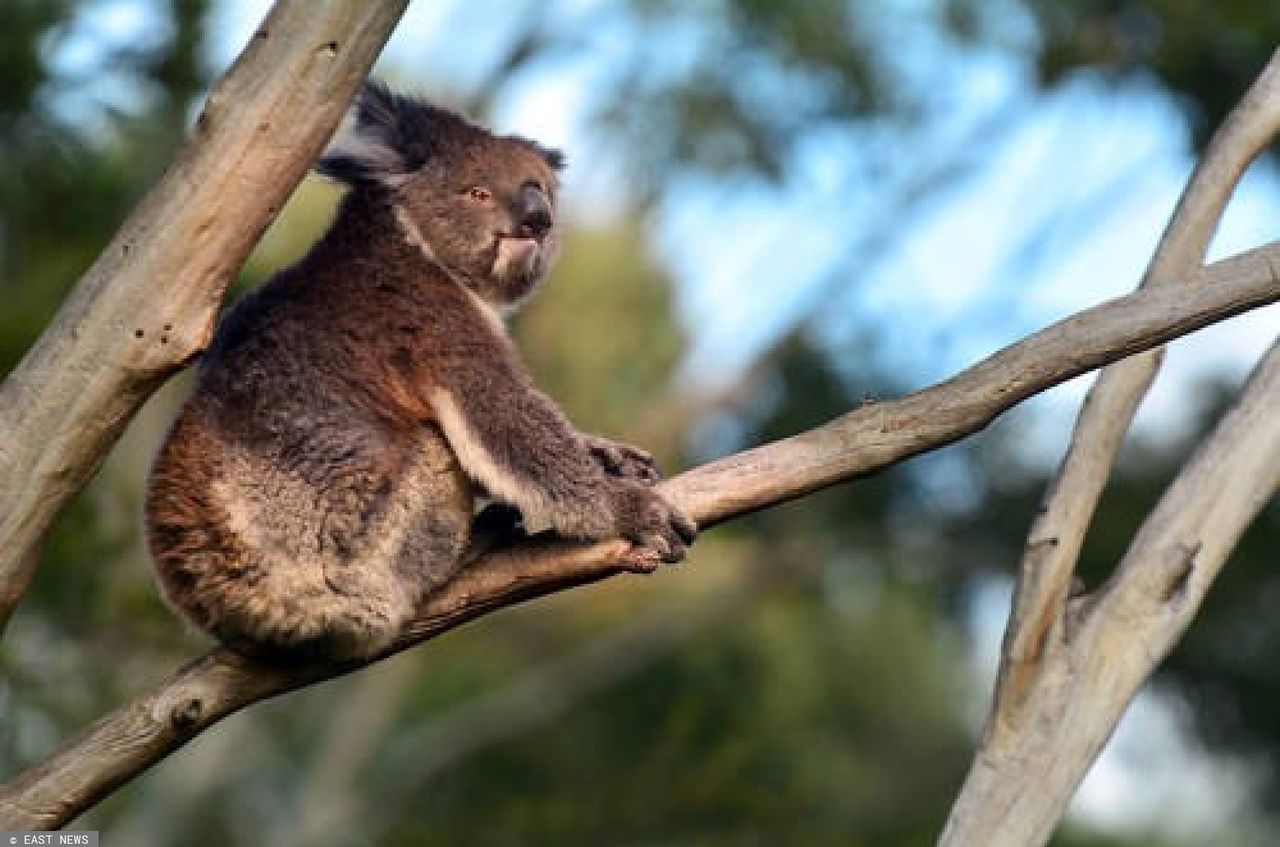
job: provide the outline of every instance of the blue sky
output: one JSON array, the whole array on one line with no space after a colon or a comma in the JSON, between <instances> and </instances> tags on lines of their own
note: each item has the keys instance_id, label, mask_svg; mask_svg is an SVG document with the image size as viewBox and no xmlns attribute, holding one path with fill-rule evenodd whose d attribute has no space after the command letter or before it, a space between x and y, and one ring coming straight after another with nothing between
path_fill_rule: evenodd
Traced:
<instances>
[{"instance_id":1,"label":"blue sky","mask_svg":"<svg viewBox=\"0 0 1280 847\"><path fill-rule=\"evenodd\" d=\"M1034 98L1016 55L954 50L923 35L899 32L905 70L938 89L936 115L927 131L945 142L999 118L966 176L905 211L883 201L903 186L928 177L928 155L910 150L881 193L874 184L861 193L850 193L848 174L859 156L847 137L814 137L796 155L787 184L677 180L663 199L654 230L654 252L673 271L686 321L698 327L687 373L711 383L731 376L787 325L836 291L822 328L835 338L848 329L844 314L872 315L883 329L875 354L917 386L937 380L1025 333L1134 286L1192 165L1180 115L1158 91L1137 85L1118 91L1085 77L1050 98ZM564 59L538 64L510 84L496 108L496 123L568 150L567 198L579 220L606 219L625 206L629 176L584 119L628 37L625 19L604 14L590 30L574 31L578 47ZM510 3L445 1L413 3L378 64L379 72L414 79L433 91L468 91L508 37ZM1280 330L1280 315L1266 309L1174 344L1166 386L1158 386L1143 420L1150 433L1178 420L1189 381L1208 371L1241 374ZM104 44L141 44L164 36L145 0L103 0L81 24L81 36L60 45L59 62L65 69L87 68ZM1254 169L1231 204L1211 253L1216 258L1270 240L1280 204L1275 170ZM210 27L210 66L225 67L269 6L268 0L221 0ZM894 222L892 238L879 237L841 285L826 276L832 263L881 231L886 218ZM96 79L93 96L118 106L134 95L124 79ZM666 57L697 49L697 32L685 30L662 44ZM580 0L554 6L566 22L610 4ZM1037 402L1064 408L1082 392L1072 385ZM468 38L442 37L441 32L462 30Z\"/></svg>"}]
</instances>

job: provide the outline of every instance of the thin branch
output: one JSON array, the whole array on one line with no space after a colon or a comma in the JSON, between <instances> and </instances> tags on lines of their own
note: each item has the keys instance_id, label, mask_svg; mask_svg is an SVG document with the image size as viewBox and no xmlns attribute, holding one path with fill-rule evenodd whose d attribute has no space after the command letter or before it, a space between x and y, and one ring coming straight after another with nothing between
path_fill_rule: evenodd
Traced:
<instances>
[{"instance_id":1,"label":"thin branch","mask_svg":"<svg viewBox=\"0 0 1280 847\"><path fill-rule=\"evenodd\" d=\"M1142 636L1141 658L1152 665L1166 654L1190 622L1208 590L1245 529L1272 498L1280 481L1280 345L1277 341L1258 364L1238 398L1170 484L1138 532L1107 587L1089 613L1096 626L1123 629Z\"/></svg>"},{"instance_id":2,"label":"thin branch","mask_svg":"<svg viewBox=\"0 0 1280 847\"><path fill-rule=\"evenodd\" d=\"M218 81L193 129L193 138L74 289L47 330L0 387L0 628L24 593L36 568L38 543L60 510L93 474L127 422L153 390L205 345L226 286L339 123L348 103L403 12L408 0L278 0L232 68Z\"/></svg>"},{"instance_id":3,"label":"thin branch","mask_svg":"<svg viewBox=\"0 0 1280 847\"><path fill-rule=\"evenodd\" d=\"M1273 244L1206 268L1196 288L1146 290L1089 309L1013 344L946 381L896 401L865 405L819 428L701 466L664 483L664 492L704 526L766 507L851 478L867 474L975 432L1022 399L1089 370L1242 311L1280 299L1280 281L1272 274L1270 261L1280 262L1280 244ZM217 721L254 702L358 669L363 663L319 667L271 668L251 662L220 648L187 666L148 694L101 719L51 757L0 788L0 823L11 828L48 828L62 825ZM621 541L585 544L535 538L484 557L428 599L414 622L386 654L399 652L497 608L620 573Z\"/></svg>"}]
</instances>

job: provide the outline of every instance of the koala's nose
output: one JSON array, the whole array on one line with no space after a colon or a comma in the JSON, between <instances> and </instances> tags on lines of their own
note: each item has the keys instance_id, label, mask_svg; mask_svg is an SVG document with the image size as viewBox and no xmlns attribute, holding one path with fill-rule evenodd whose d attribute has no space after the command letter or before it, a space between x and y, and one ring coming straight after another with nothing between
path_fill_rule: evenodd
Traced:
<instances>
[{"instance_id":1,"label":"koala's nose","mask_svg":"<svg viewBox=\"0 0 1280 847\"><path fill-rule=\"evenodd\" d=\"M541 241L552 227L553 221L551 206L542 191L532 186L525 186L520 193L517 212L518 234L522 237L532 238Z\"/></svg>"}]
</instances>

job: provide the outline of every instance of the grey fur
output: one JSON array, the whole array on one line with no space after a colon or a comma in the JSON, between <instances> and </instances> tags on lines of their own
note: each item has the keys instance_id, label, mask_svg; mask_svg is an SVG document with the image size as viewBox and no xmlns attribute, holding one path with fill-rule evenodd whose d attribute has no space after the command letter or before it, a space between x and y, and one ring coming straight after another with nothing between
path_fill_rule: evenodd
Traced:
<instances>
[{"instance_id":1,"label":"grey fur","mask_svg":"<svg viewBox=\"0 0 1280 847\"><path fill-rule=\"evenodd\" d=\"M257 656L342 658L372 655L396 636L425 596L459 570L473 541L471 520L478 493L506 503L566 536L587 539L626 538L638 560L677 561L696 532L692 523L651 488L657 474L644 451L577 432L553 403L534 388L505 331L500 315L528 295L549 269L558 249L554 210L560 155L524 138L494 135L455 114L370 82L360 98L353 135L336 142L317 169L352 186L328 231L304 259L237 303L221 324L200 368L196 389L180 414L153 467L146 504L148 543L165 596L189 619L237 649Z\"/></svg>"}]
</instances>

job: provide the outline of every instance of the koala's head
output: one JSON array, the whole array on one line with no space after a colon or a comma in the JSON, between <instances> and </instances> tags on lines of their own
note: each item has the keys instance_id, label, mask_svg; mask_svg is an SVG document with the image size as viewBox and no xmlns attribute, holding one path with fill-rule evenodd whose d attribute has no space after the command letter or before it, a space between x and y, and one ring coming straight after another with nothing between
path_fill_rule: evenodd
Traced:
<instances>
[{"instance_id":1,"label":"koala's head","mask_svg":"<svg viewBox=\"0 0 1280 847\"><path fill-rule=\"evenodd\" d=\"M493 305L513 305L528 294L550 268L559 249L555 221L556 174L564 162L561 154L520 136L497 136L454 113L413 97L395 94L379 82L369 81L359 97L353 128L331 146L317 165L318 172L362 190L384 194L408 237Z\"/></svg>"}]
</instances>

